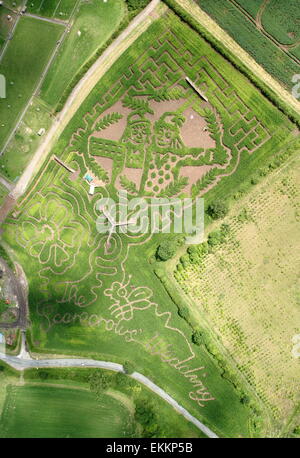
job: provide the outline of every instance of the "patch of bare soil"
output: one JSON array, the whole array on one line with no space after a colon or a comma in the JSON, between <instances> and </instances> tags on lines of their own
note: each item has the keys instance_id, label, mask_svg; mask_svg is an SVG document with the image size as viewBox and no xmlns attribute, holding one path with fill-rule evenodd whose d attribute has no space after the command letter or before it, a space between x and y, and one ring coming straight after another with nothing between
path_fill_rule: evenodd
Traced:
<instances>
[{"instance_id":1,"label":"patch of bare soil","mask_svg":"<svg viewBox=\"0 0 300 458\"><path fill-rule=\"evenodd\" d=\"M98 156L94 156L95 159L98 164L108 173L109 177L110 181L111 179L113 163L113 159L105 157Z\"/></svg>"},{"instance_id":2,"label":"patch of bare soil","mask_svg":"<svg viewBox=\"0 0 300 458\"><path fill-rule=\"evenodd\" d=\"M143 169L139 168L131 168L125 167L119 176L116 181L116 185L117 189L123 189L120 183L120 176L125 176L136 185L137 190L138 189L140 188L141 178L142 180Z\"/></svg>"},{"instance_id":3,"label":"patch of bare soil","mask_svg":"<svg viewBox=\"0 0 300 458\"><path fill-rule=\"evenodd\" d=\"M153 116L152 114L147 114L147 118L148 118L153 122L158 120L164 113L177 111L186 101L183 97L182 99L176 100L170 100L158 102L151 100L149 103L151 108L154 112Z\"/></svg>"},{"instance_id":4,"label":"patch of bare soil","mask_svg":"<svg viewBox=\"0 0 300 458\"><path fill-rule=\"evenodd\" d=\"M204 118L202 117L195 111L190 107L184 111L183 115L185 116L186 120L181 129L181 136L184 143L187 147L204 148L214 148L216 145L214 140L210 137L210 133L207 129L207 124Z\"/></svg>"},{"instance_id":5,"label":"patch of bare soil","mask_svg":"<svg viewBox=\"0 0 300 458\"><path fill-rule=\"evenodd\" d=\"M78 177L80 174L80 169L78 169L78 170L73 173L72 172L69 176L69 179L72 181L76 181Z\"/></svg>"},{"instance_id":6,"label":"patch of bare soil","mask_svg":"<svg viewBox=\"0 0 300 458\"><path fill-rule=\"evenodd\" d=\"M196 183L197 180L202 178L209 170L211 170L212 166L204 165L202 166L183 166L180 170L180 175L186 177L188 177L189 181L189 182L185 188L184 187L184 192L190 192L192 185Z\"/></svg>"}]
</instances>

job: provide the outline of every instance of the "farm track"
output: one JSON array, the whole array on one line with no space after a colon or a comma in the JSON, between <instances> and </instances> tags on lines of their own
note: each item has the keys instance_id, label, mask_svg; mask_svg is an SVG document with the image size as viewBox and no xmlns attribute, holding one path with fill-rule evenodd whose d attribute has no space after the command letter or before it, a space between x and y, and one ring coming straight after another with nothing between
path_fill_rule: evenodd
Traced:
<instances>
[{"instance_id":1,"label":"farm track","mask_svg":"<svg viewBox=\"0 0 300 458\"><path fill-rule=\"evenodd\" d=\"M23 371L24 369L37 368L78 367L87 367L104 369L124 373L123 365L111 362L77 358L71 359L41 359L37 360L10 356L0 353L0 359L18 371ZM137 372L135 372L129 376L145 386L159 396L172 406L175 410L185 417L189 421L210 438L218 438L218 436L206 426L193 416L162 389L151 381L150 379Z\"/></svg>"},{"instance_id":2,"label":"farm track","mask_svg":"<svg viewBox=\"0 0 300 458\"><path fill-rule=\"evenodd\" d=\"M236 43L234 39L230 37L228 33L223 30L213 19L191 0L177 0L178 5L182 7L187 13L192 14L195 19L204 27L228 49L234 54L256 75L277 94L279 98L292 108L300 115L300 103L278 82L265 70L240 46Z\"/></svg>"},{"instance_id":3,"label":"farm track","mask_svg":"<svg viewBox=\"0 0 300 458\"><path fill-rule=\"evenodd\" d=\"M152 0L148 7L141 12L106 50L88 71L72 92L61 113L58 114L53 124L44 141L37 150L32 160L25 170L12 193L12 198L17 198L24 194L30 181L39 171L52 147L61 134L68 123L99 80L132 43L145 31L156 18L151 15L159 4L160 0ZM161 8L161 14L166 10Z\"/></svg>"}]
</instances>

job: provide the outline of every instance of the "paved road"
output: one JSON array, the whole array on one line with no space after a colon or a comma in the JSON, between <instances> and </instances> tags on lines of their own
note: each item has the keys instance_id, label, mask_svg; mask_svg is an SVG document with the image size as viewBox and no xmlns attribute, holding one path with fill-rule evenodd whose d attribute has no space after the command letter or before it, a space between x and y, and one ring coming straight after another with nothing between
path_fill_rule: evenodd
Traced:
<instances>
[{"instance_id":1,"label":"paved road","mask_svg":"<svg viewBox=\"0 0 300 458\"><path fill-rule=\"evenodd\" d=\"M14 24L12 29L9 34L9 37L13 37L15 30L20 19L22 15L21 14L21 9L25 6L27 1L28 0L25 0L22 5L22 8L20 8L20 10L17 11L10 8L6 5L4 6L14 12L17 16ZM0 53L0 63L5 53L10 41L10 39L6 39L6 41Z\"/></svg>"},{"instance_id":2,"label":"paved road","mask_svg":"<svg viewBox=\"0 0 300 458\"><path fill-rule=\"evenodd\" d=\"M249 54L230 37L228 33L224 30L192 0L175 0L186 12L193 14L193 18L199 22L203 26L216 38L237 57L257 76L270 88L272 89L279 98L291 107L299 114L300 112L300 102L290 93L252 58Z\"/></svg>"},{"instance_id":3,"label":"paved road","mask_svg":"<svg viewBox=\"0 0 300 458\"><path fill-rule=\"evenodd\" d=\"M31 97L18 118L13 130L12 130L5 143L1 150L0 155L4 153L8 145L14 136L16 131L19 127L29 107L32 103L35 96L37 96L41 88L49 69L53 62L57 54L69 32L74 15L79 4L81 0L77 0L70 16L68 22L62 21L55 19L49 19L27 13L24 15L35 18L38 20L43 20L64 26L65 29L58 41L38 81L35 89ZM22 17L21 13L19 17ZM5 54L3 52L1 56Z\"/></svg>"},{"instance_id":4,"label":"paved road","mask_svg":"<svg viewBox=\"0 0 300 458\"><path fill-rule=\"evenodd\" d=\"M59 50L63 42L66 37L69 29L64 22L63 24L65 28L56 44L56 45L38 81L34 91L18 118L16 123L5 142L1 150L0 155L4 153L8 145L14 136L21 123L22 122L27 111L29 107L32 103L34 98L38 93L43 83L49 69Z\"/></svg>"},{"instance_id":5,"label":"paved road","mask_svg":"<svg viewBox=\"0 0 300 458\"><path fill-rule=\"evenodd\" d=\"M124 373L123 366L119 364L111 362L77 358L71 359L42 359L38 360L30 359L27 354L26 358L9 356L2 353L0 353L0 359L17 370L21 371L25 369L32 368L70 367L84 367L99 368ZM218 436L180 405L170 396L163 390L148 378L137 372L134 372L130 377L140 382L167 402L189 421L210 438L218 438Z\"/></svg>"}]
</instances>

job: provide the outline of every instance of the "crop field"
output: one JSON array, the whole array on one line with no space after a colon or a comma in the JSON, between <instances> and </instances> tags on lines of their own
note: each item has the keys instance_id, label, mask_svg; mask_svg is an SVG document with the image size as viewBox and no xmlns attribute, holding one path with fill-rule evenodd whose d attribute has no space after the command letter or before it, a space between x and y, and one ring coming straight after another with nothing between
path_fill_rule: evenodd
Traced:
<instances>
[{"instance_id":1,"label":"crop field","mask_svg":"<svg viewBox=\"0 0 300 458\"><path fill-rule=\"evenodd\" d=\"M5 151L0 157L0 174L10 181L14 182L21 175L37 148L39 144L44 138L48 129L49 129L52 121L51 114L49 113L49 109L39 98L35 97L28 108L24 117L12 139L9 143ZM42 137L37 134L41 128L45 129L45 133Z\"/></svg>"},{"instance_id":2,"label":"crop field","mask_svg":"<svg viewBox=\"0 0 300 458\"><path fill-rule=\"evenodd\" d=\"M223 436L248 436L259 434L252 409L241 402L241 396L230 382L221 376L221 371L207 351L192 344L190 326L177 314L177 308L154 273L155 264L149 264L163 235L135 234L131 230L113 233L109 243L106 235L97 230L96 219L102 215L96 204L99 198L116 197L118 191L127 191L129 196L167 197L203 195L225 182L228 188L240 185L253 166L276 152L293 137L294 126L241 75L203 40L172 14L157 21L129 48L100 81L71 121L49 157L43 169L6 223L3 237L13 249L29 280L30 292L31 345L35 351L91 355L119 362L132 358L138 370L148 376L196 416ZM207 103L187 84L187 75L209 99ZM89 196L89 187L84 178L88 172L96 187L95 196ZM123 201L117 211L122 211ZM54 154L63 162L58 163Z\"/></svg>"},{"instance_id":3,"label":"crop field","mask_svg":"<svg viewBox=\"0 0 300 458\"><path fill-rule=\"evenodd\" d=\"M21 113L28 102L54 49L55 45L63 30L63 28L59 25L37 20L30 17L22 17L19 22L15 31L14 36L6 50L0 64L0 74L4 74L7 82L7 95L6 99L0 99L0 147L1 149Z\"/></svg>"},{"instance_id":4,"label":"crop field","mask_svg":"<svg viewBox=\"0 0 300 458\"><path fill-rule=\"evenodd\" d=\"M265 7L262 16L262 24L266 31L270 33L273 37L281 43L291 45L300 44L300 32L299 23L300 19L299 8L299 2L296 0L290 0L287 5L286 1L282 0L271 0Z\"/></svg>"},{"instance_id":5,"label":"crop field","mask_svg":"<svg viewBox=\"0 0 300 458\"><path fill-rule=\"evenodd\" d=\"M198 5L216 21L242 47L267 71L289 90L293 87L292 79L293 75L299 73L300 65L300 61L298 57L300 45L299 40L299 20L297 0L294 0L288 3L283 0L272 0L269 2L245 2L234 0L197 0ZM258 10L255 5L259 6Z\"/></svg>"},{"instance_id":6,"label":"crop field","mask_svg":"<svg viewBox=\"0 0 300 458\"><path fill-rule=\"evenodd\" d=\"M57 18L63 20L68 20L78 0L34 0L29 2L28 1L27 9L30 13L51 18Z\"/></svg>"},{"instance_id":7,"label":"crop field","mask_svg":"<svg viewBox=\"0 0 300 458\"><path fill-rule=\"evenodd\" d=\"M123 17L125 12L124 0L116 0L105 3L103 1L94 0L81 4L77 11L71 30L61 47L58 54L49 70L42 87L40 97L50 105L54 107L56 106L65 89L72 80L74 76L96 51L101 47L117 28Z\"/></svg>"},{"instance_id":8,"label":"crop field","mask_svg":"<svg viewBox=\"0 0 300 458\"><path fill-rule=\"evenodd\" d=\"M299 306L300 291L298 274L300 261L299 252L294 242L299 239L300 198L298 186L300 174L300 161L298 156L290 163L266 179L236 205L229 216L223 221L230 226L230 233L227 242L218 247L214 252L201 257L195 254L184 266L180 263L173 275L187 296L191 298L194 304L192 308L193 314L200 326L204 317L235 360L240 370L250 382L272 414L279 430L285 427L299 402L299 360L296 353L295 336L299 334L300 313Z\"/></svg>"},{"instance_id":9,"label":"crop field","mask_svg":"<svg viewBox=\"0 0 300 458\"><path fill-rule=\"evenodd\" d=\"M99 402L95 401L95 396L87 391L79 389L26 385L28 386L10 386L1 419L0 428L0 437L17 438L55 438L76 437L80 438L93 437L124 437L128 436L127 428L130 423L130 414L124 406L114 398L104 394Z\"/></svg>"}]
</instances>

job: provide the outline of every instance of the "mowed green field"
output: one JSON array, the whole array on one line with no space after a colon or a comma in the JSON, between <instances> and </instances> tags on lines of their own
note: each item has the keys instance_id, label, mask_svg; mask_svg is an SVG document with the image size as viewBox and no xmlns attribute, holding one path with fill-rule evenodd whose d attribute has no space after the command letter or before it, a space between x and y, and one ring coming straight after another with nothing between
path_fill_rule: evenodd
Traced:
<instances>
[{"instance_id":1,"label":"mowed green field","mask_svg":"<svg viewBox=\"0 0 300 458\"><path fill-rule=\"evenodd\" d=\"M185 74L196 80L200 74L198 83L205 87L212 109L219 114L224 132L223 142L230 153L222 168L215 166L220 181L214 190L224 183L227 190L238 189L255 169L283 148L293 136L294 125L271 104L235 69L172 13L156 22L131 46L97 85L71 121L52 152L80 173L77 180L71 179L67 171L50 158L24 198L19 203L17 218L9 218L5 224L4 238L14 251L29 280L30 291L31 347L38 352L87 355L120 362L130 359L137 369L163 388L194 415L222 436L235 437L240 436L247 437L261 434L252 409L241 402L242 395L229 380L225 379L216 361L205 349L192 344L192 330L185 320L179 317L176 306L155 274L153 269L158 266L150 262L163 236L131 236L117 234L113 237L111 250L105 250L106 237L96 230L97 211L94 206L99 197L116 196L114 181L97 189L93 199L88 194L89 188L83 179L87 171L97 170L89 139L95 132L95 123L107 109L115 105L129 92L138 91L143 97L162 96L160 91L177 85L184 91L185 103L194 102L195 96L185 82ZM124 164L119 143L108 142L104 154L109 154L113 164L112 176L116 176ZM166 102L161 114L175 111L171 106ZM196 185L196 192L207 188ZM118 110L123 109L120 102Z\"/></svg>"},{"instance_id":2,"label":"mowed green field","mask_svg":"<svg viewBox=\"0 0 300 458\"><path fill-rule=\"evenodd\" d=\"M117 28L123 17L125 12L124 0L116 0L105 3L103 1L93 0L86 3L82 3L76 14L72 28L66 39L60 49L58 54L49 71L41 89L40 97L53 107L55 107L67 86L71 83L72 79L80 69L89 59L105 42L113 33Z\"/></svg>"},{"instance_id":3,"label":"mowed green field","mask_svg":"<svg viewBox=\"0 0 300 458\"><path fill-rule=\"evenodd\" d=\"M45 386L9 386L6 401L3 409L0 426L0 437L13 438L73 438L126 437L128 420L131 415L124 406L113 398L105 394L101 396L101 401L97 401L92 393L86 390Z\"/></svg>"},{"instance_id":4,"label":"mowed green field","mask_svg":"<svg viewBox=\"0 0 300 458\"><path fill-rule=\"evenodd\" d=\"M29 2L28 1L27 9L30 13L51 18L57 18L63 20L68 20L74 8L78 2L78 0L34 0Z\"/></svg>"},{"instance_id":5,"label":"mowed green field","mask_svg":"<svg viewBox=\"0 0 300 458\"><path fill-rule=\"evenodd\" d=\"M135 415L137 408L142 405L153 413L152 431L155 436L162 435L169 438L180 437L207 437L194 425L188 421L164 400L138 382L123 374L105 370L82 368L28 369L24 371L24 384L20 386L20 374L0 361L0 437L40 437L80 437L144 437L147 426ZM90 377L101 377L105 382L105 387L100 388L97 395L91 390ZM18 418L10 412L17 409ZM67 409L62 401L66 397ZM30 416L29 412L33 412L33 420ZM26 425L20 426L22 420Z\"/></svg>"},{"instance_id":6,"label":"mowed green field","mask_svg":"<svg viewBox=\"0 0 300 458\"><path fill-rule=\"evenodd\" d=\"M268 72L286 88L291 89L293 85L292 80L293 75L299 73L300 67L294 60L268 38L263 35L253 22L229 0L196 0L201 9L207 13L242 47ZM285 9L285 13L281 15L275 4L271 0L269 8L262 16L263 26L266 24L266 31L272 34L274 33L274 37L284 44L296 41L296 34L295 30L299 30L299 25L297 21L297 15L294 10L296 2L283 2L280 3L281 7ZM290 39L287 35L291 32ZM293 52L294 48L289 51Z\"/></svg>"},{"instance_id":7,"label":"mowed green field","mask_svg":"<svg viewBox=\"0 0 300 458\"><path fill-rule=\"evenodd\" d=\"M34 97L33 101L28 108L18 128L15 132L5 151L0 157L0 174L10 181L14 182L22 173L29 162L41 141L43 141L47 131L50 127L52 122L52 117L47 106L38 98ZM45 134L41 136L37 134L42 127L46 130Z\"/></svg>"},{"instance_id":8,"label":"mowed green field","mask_svg":"<svg viewBox=\"0 0 300 458\"><path fill-rule=\"evenodd\" d=\"M0 73L5 76L7 83L7 99L0 99L0 149L2 147L18 119L18 118L28 102L55 47L56 42L63 31L63 27L59 25L45 22L28 17L22 17L18 24L12 40L7 48L0 64Z\"/></svg>"},{"instance_id":9,"label":"mowed green field","mask_svg":"<svg viewBox=\"0 0 300 458\"><path fill-rule=\"evenodd\" d=\"M5 40L11 31L14 25L17 15L7 8L4 7L4 6L0 8L0 38ZM9 21L8 16L12 17Z\"/></svg>"}]
</instances>

